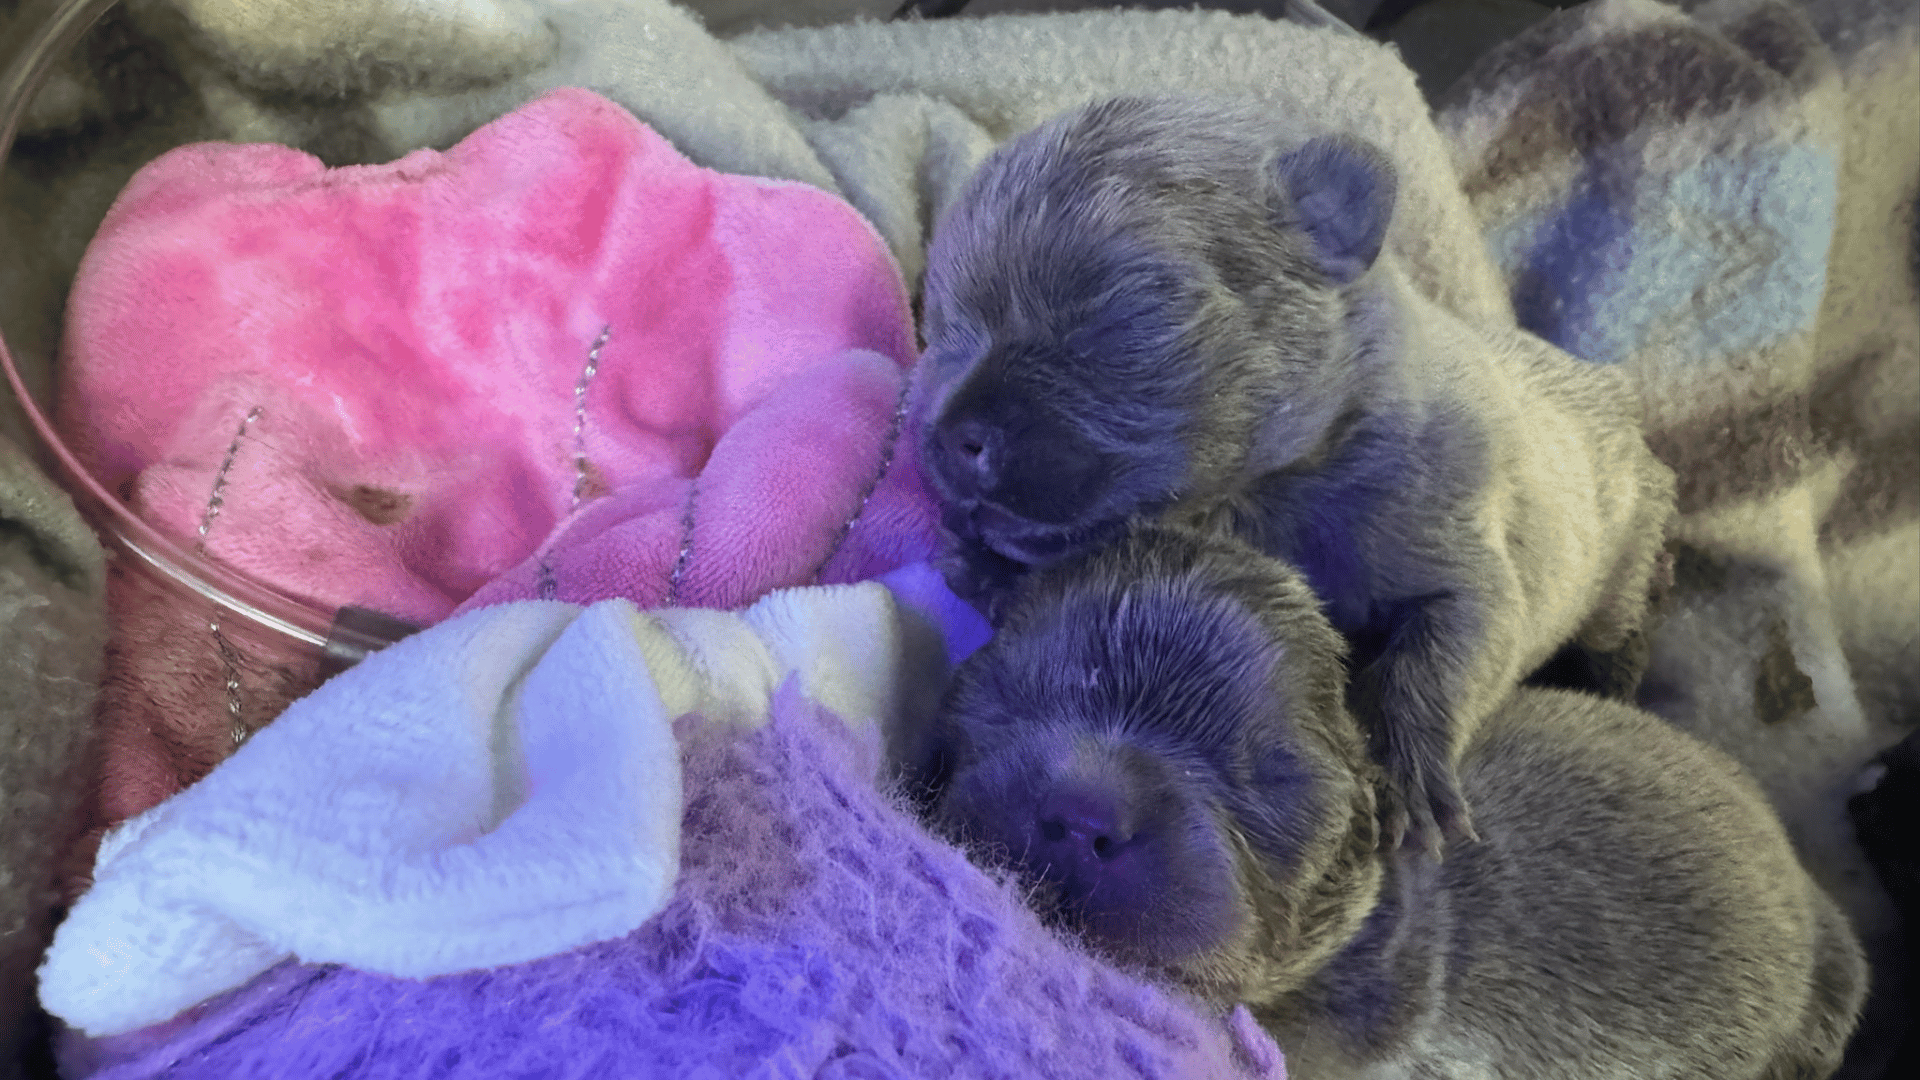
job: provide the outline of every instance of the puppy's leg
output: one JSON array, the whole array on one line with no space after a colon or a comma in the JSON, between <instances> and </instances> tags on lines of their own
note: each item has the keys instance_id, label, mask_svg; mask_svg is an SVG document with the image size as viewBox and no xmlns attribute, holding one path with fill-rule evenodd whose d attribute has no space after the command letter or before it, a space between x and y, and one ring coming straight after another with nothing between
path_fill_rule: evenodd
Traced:
<instances>
[{"instance_id":1,"label":"puppy's leg","mask_svg":"<svg viewBox=\"0 0 1920 1080\"><path fill-rule=\"evenodd\" d=\"M1404 603L1378 657L1355 673L1351 686L1353 708L1368 728L1375 757L1387 775L1382 824L1384 845L1390 849L1407 844L1423 846L1436 857L1449 841L1477 839L1455 770L1458 754L1474 727L1495 700L1491 688L1512 683L1518 676L1512 644L1488 632L1490 619L1500 610L1483 589L1461 588Z\"/></svg>"}]
</instances>

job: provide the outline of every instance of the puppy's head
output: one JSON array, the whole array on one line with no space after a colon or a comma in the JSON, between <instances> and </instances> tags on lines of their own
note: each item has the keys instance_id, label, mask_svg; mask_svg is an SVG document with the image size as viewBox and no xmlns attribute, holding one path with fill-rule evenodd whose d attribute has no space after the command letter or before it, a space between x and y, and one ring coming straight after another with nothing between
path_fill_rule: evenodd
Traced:
<instances>
[{"instance_id":1,"label":"puppy's head","mask_svg":"<svg viewBox=\"0 0 1920 1080\"><path fill-rule=\"evenodd\" d=\"M1343 645L1297 574L1237 543L1171 527L1138 525L1110 547L1025 579L995 637L961 667L942 707L939 729L946 776L934 817L946 831L1019 869L1044 910L1118 960L1159 971L1221 1001L1265 999L1301 982L1357 929L1376 892L1374 777L1360 732L1343 705Z\"/></svg>"},{"instance_id":2,"label":"puppy's head","mask_svg":"<svg viewBox=\"0 0 1920 1080\"><path fill-rule=\"evenodd\" d=\"M926 349L918 369L916 422L928 477L940 496L958 563L948 574L958 593L977 599L1020 574L1110 539L1125 519L1226 490L1267 443L1310 445L1318 431L1263 433L1282 399L1301 426L1323 425L1342 384L1344 289L1372 264L1384 237L1393 202L1393 171L1377 151L1343 138L1311 139L1283 153L1267 119L1243 105L1213 101L1120 99L1080 109L1011 141L983 164L940 223L930 248L924 298Z\"/></svg>"}]
</instances>

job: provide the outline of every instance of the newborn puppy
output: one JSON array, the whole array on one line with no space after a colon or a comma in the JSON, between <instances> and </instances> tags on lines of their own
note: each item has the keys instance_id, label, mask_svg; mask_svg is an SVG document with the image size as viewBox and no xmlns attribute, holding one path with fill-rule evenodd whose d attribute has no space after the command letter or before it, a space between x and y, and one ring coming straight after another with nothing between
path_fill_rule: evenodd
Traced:
<instances>
[{"instance_id":1,"label":"newborn puppy","mask_svg":"<svg viewBox=\"0 0 1920 1080\"><path fill-rule=\"evenodd\" d=\"M1102 544L1133 514L1210 525L1300 567L1353 650L1353 695L1390 782L1386 839L1397 847L1408 828L1436 851L1445 837L1472 835L1453 765L1462 744L1516 682L1571 640L1599 655L1624 651L1638 631L1673 500L1673 478L1642 441L1631 387L1617 371L1586 364L1515 328L1469 326L1412 290L1383 246L1395 205L1396 173L1379 151L1341 135L1282 142L1278 118L1238 102L1123 99L1083 108L1012 141L985 161L940 224L930 250L924 297L926 343L915 415L928 477L943 503L949 584L990 614L1023 572Z\"/></svg>"},{"instance_id":2,"label":"newborn puppy","mask_svg":"<svg viewBox=\"0 0 1920 1080\"><path fill-rule=\"evenodd\" d=\"M1467 745L1459 770L1482 836L1436 862L1415 851L1382 851L1372 842L1374 768L1341 694L1340 641L1295 573L1229 539L1151 525L1023 583L994 639L962 665L940 713L947 771L934 819L985 857L1006 858L1022 871L1044 909L1117 961L1181 983L1214 1003L1247 1002L1286 1052L1289 1076L1504 1080L1635 1078L1749 1080L1826 1077L1836 1067L1865 992L1865 961L1844 917L1803 871L1762 794L1732 761L1646 713L1594 696L1524 688L1488 717Z\"/></svg>"}]
</instances>

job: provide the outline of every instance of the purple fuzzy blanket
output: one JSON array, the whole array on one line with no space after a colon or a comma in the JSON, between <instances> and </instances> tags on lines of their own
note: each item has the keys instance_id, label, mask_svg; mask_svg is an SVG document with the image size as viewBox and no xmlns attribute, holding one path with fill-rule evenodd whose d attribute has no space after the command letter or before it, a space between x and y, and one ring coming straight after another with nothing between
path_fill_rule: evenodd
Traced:
<instances>
[{"instance_id":1,"label":"purple fuzzy blanket","mask_svg":"<svg viewBox=\"0 0 1920 1080\"><path fill-rule=\"evenodd\" d=\"M1279 1051L1243 1008L1216 1022L1189 1002L1118 973L1041 927L1013 886L974 869L960 852L928 836L890 797L872 788L875 748L788 685L767 728L743 737L691 717L680 724L686 797L681 876L675 897L661 913L628 937L527 964L420 982L290 962L163 1025L118 1037L64 1043L62 1072L102 1080L145 1078L592 1078L1059 1078L1285 1077Z\"/></svg>"}]
</instances>

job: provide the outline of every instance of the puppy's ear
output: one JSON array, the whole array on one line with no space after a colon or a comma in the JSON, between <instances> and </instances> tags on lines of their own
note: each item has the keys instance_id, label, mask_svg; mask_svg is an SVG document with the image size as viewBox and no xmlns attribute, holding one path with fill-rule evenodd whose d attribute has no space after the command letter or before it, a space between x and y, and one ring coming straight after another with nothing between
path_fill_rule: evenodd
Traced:
<instances>
[{"instance_id":1,"label":"puppy's ear","mask_svg":"<svg viewBox=\"0 0 1920 1080\"><path fill-rule=\"evenodd\" d=\"M1278 156L1272 167L1274 179L1283 197L1272 200L1276 226L1301 230L1310 238L1317 261L1335 284L1346 285L1363 275L1379 255L1396 201L1397 177L1394 167L1380 150L1351 136L1320 136Z\"/></svg>"}]
</instances>

